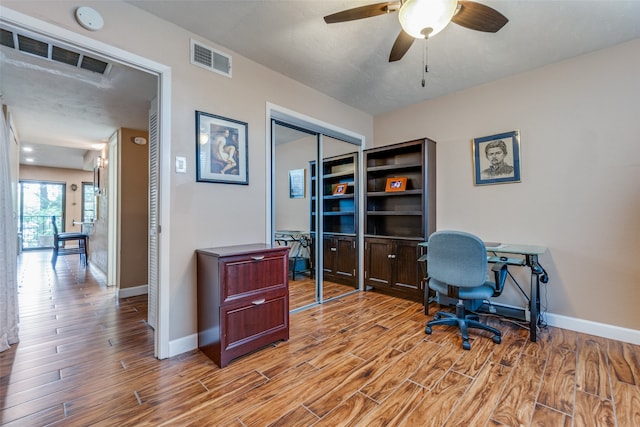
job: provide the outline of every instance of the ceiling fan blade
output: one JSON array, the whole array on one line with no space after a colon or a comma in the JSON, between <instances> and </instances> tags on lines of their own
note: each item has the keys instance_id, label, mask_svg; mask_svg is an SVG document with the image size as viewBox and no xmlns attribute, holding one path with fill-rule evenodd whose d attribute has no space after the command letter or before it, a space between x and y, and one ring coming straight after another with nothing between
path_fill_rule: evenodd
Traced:
<instances>
[{"instance_id":1,"label":"ceiling fan blade","mask_svg":"<svg viewBox=\"0 0 640 427\"><path fill-rule=\"evenodd\" d=\"M453 22L464 27L474 30L494 33L500 30L508 21L506 17L494 9L485 5L471 1L462 1L458 1L459 9L452 19Z\"/></svg>"},{"instance_id":2,"label":"ceiling fan blade","mask_svg":"<svg viewBox=\"0 0 640 427\"><path fill-rule=\"evenodd\" d=\"M392 1L388 2L367 5L345 10L340 12L325 16L324 19L327 24L343 22L377 16L398 10L400 5L400 1Z\"/></svg>"},{"instance_id":3,"label":"ceiling fan blade","mask_svg":"<svg viewBox=\"0 0 640 427\"><path fill-rule=\"evenodd\" d=\"M415 39L415 38L410 35L403 30L402 29L399 35L398 35L391 50L389 58L389 62L394 62L400 60L406 53L412 45Z\"/></svg>"}]
</instances>

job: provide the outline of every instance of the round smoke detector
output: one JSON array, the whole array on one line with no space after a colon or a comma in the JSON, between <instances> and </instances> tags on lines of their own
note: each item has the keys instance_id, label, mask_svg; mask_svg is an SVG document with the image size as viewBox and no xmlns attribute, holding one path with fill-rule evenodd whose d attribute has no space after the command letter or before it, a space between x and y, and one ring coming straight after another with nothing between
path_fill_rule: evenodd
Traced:
<instances>
[{"instance_id":1,"label":"round smoke detector","mask_svg":"<svg viewBox=\"0 0 640 427\"><path fill-rule=\"evenodd\" d=\"M101 30L105 22L99 12L92 8L83 6L76 9L75 13L75 17L78 23L84 28L91 31L96 31Z\"/></svg>"}]
</instances>

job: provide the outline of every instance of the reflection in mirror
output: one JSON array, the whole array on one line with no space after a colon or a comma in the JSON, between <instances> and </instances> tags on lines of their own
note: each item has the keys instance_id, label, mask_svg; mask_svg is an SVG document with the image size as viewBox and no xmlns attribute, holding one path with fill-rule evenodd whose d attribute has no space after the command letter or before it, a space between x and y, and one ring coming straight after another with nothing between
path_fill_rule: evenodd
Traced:
<instances>
[{"instance_id":1,"label":"reflection in mirror","mask_svg":"<svg viewBox=\"0 0 640 427\"><path fill-rule=\"evenodd\" d=\"M289 247L289 284L290 310L297 310L353 292L359 288L358 223L358 177L359 165L358 146L337 139L273 121L272 134L274 144L273 167L273 240L275 244ZM323 162L317 162L318 153L322 153ZM322 271L321 276L315 273Z\"/></svg>"},{"instance_id":2,"label":"reflection in mirror","mask_svg":"<svg viewBox=\"0 0 640 427\"><path fill-rule=\"evenodd\" d=\"M323 160L321 169L316 173L320 179L319 189L322 194L322 212L321 243L323 262L322 298L324 301L358 290L358 179L359 161L357 146L340 140L323 135L321 139Z\"/></svg>"},{"instance_id":3,"label":"reflection in mirror","mask_svg":"<svg viewBox=\"0 0 640 427\"><path fill-rule=\"evenodd\" d=\"M319 295L314 272L313 249L310 230L311 206L311 191L310 164L315 161L317 150L317 135L288 127L274 122L272 132L274 142L273 193L274 241L276 245L287 245L290 249L289 279L290 311L319 302Z\"/></svg>"}]
</instances>

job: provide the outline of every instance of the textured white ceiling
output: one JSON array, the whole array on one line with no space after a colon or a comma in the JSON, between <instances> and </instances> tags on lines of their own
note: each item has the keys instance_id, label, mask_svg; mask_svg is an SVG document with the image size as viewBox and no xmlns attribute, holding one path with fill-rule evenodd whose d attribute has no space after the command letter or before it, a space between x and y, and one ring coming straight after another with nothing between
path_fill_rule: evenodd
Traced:
<instances>
[{"instance_id":1,"label":"textured white ceiling","mask_svg":"<svg viewBox=\"0 0 640 427\"><path fill-rule=\"evenodd\" d=\"M499 10L510 21L496 34L474 31L452 24L428 41L428 72L425 87L421 87L425 43L417 40L401 61L388 64L388 55L400 28L396 13L350 22L327 25L322 17L344 9L374 3L378 1L277 0L239 1L210 1L188 0L176 1L130 0L128 2L292 78L356 108L375 115L456 91L640 37L640 0L489 0L480 2Z\"/></svg>"},{"instance_id":2,"label":"textured white ceiling","mask_svg":"<svg viewBox=\"0 0 640 427\"><path fill-rule=\"evenodd\" d=\"M127 2L198 34L205 44L216 43L233 55L240 54L347 104L374 115L406 106L640 37L640 0L490 0L481 2L498 10L509 19L509 23L496 34L477 32L452 24L428 42L428 72L425 87L421 87L424 43L417 41L401 61L388 64L389 51L400 29L396 13L363 20L326 25L321 17L344 9L373 3L377 1L285 0L230 0L216 1L186 0L129 0ZM156 94L156 78L136 70L115 66L107 77L98 79L37 59L29 60L1 45L0 50L0 88L7 104L12 108L22 142L81 148L83 153L91 143L104 141L119 127L145 128L149 100Z\"/></svg>"}]
</instances>

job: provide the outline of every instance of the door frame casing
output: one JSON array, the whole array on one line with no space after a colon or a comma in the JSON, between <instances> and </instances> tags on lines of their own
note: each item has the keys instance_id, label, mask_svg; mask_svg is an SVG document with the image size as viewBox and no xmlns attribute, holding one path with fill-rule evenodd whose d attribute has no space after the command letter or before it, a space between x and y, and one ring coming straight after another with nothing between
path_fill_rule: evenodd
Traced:
<instances>
[{"instance_id":1,"label":"door frame casing","mask_svg":"<svg viewBox=\"0 0 640 427\"><path fill-rule=\"evenodd\" d=\"M159 235L158 276L158 324L155 330L155 356L160 359L171 357L170 346L169 310L170 298L170 211L171 191L170 187L171 155L171 67L105 43L5 7L0 4L0 22L8 24L54 40L61 41L85 51L95 52L101 56L156 76L158 80L159 160L159 216L163 231Z\"/></svg>"},{"instance_id":2,"label":"door frame casing","mask_svg":"<svg viewBox=\"0 0 640 427\"><path fill-rule=\"evenodd\" d=\"M108 183L108 212L107 219L108 223L107 230L108 239L107 270L107 286L116 286L116 292L118 292L120 285L120 234L119 225L120 203L119 170L120 166L119 157L119 131L115 131L108 140L108 175L107 179Z\"/></svg>"}]
</instances>

